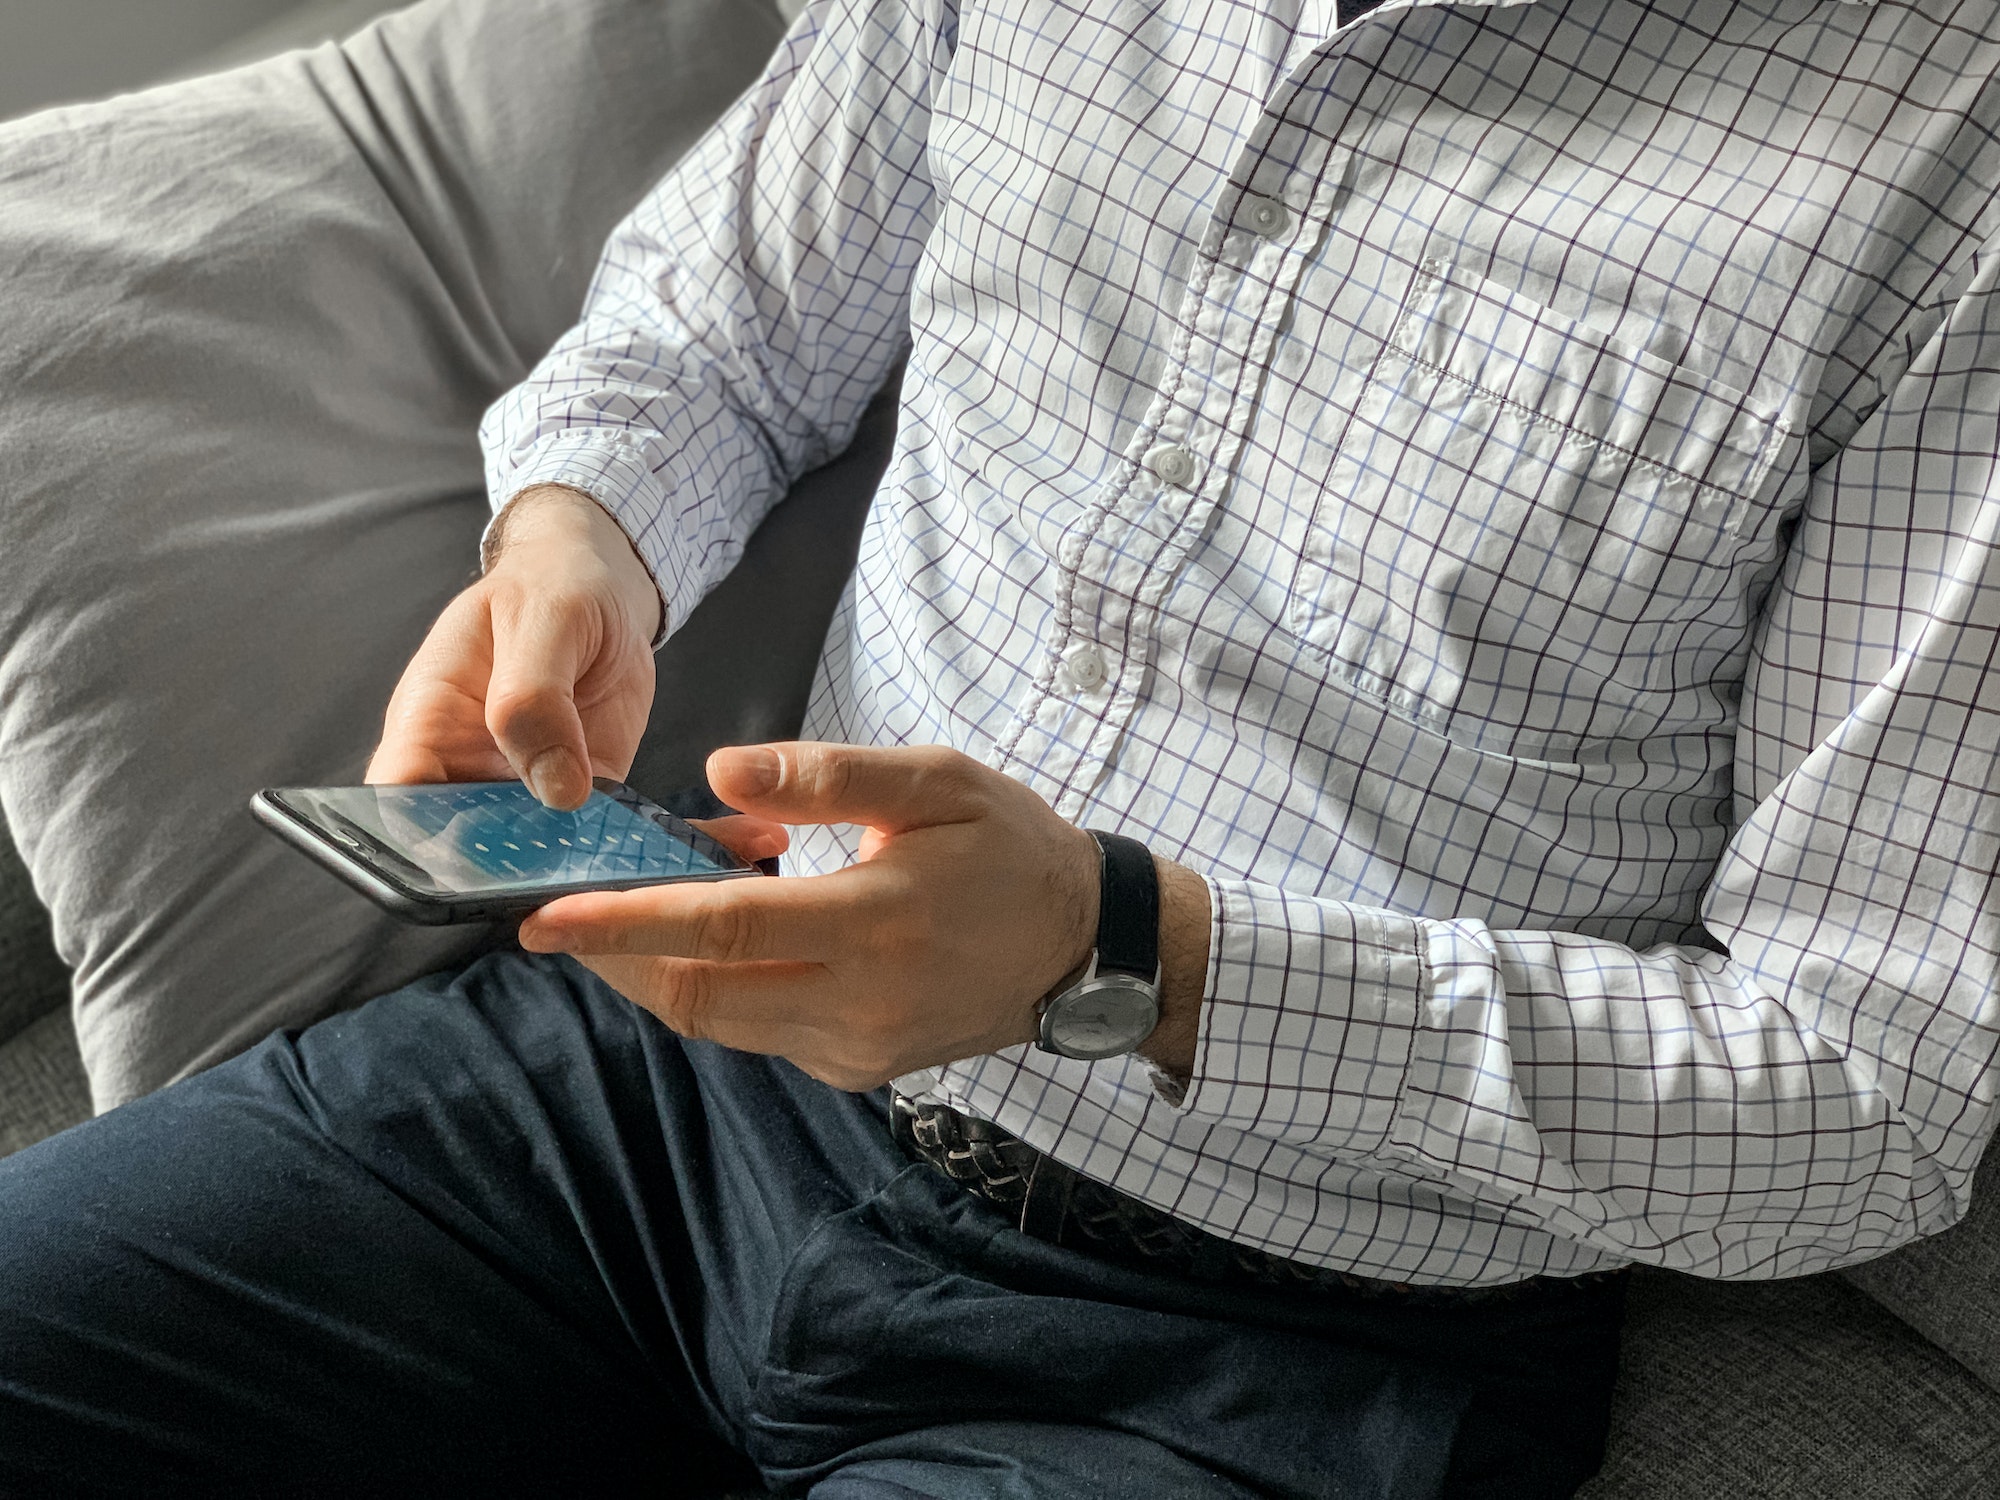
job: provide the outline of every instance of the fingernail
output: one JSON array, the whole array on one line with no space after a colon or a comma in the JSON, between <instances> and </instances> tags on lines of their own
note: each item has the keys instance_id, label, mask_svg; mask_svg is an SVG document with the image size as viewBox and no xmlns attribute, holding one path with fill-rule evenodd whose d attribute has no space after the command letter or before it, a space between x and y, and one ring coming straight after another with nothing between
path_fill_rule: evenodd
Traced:
<instances>
[{"instance_id":1,"label":"fingernail","mask_svg":"<svg viewBox=\"0 0 2000 1500\"><path fill-rule=\"evenodd\" d=\"M732 778L744 793L755 795L767 793L777 788L782 772L782 760L776 752L766 747L740 747L732 752L735 757Z\"/></svg>"},{"instance_id":2,"label":"fingernail","mask_svg":"<svg viewBox=\"0 0 2000 1500\"><path fill-rule=\"evenodd\" d=\"M523 777L530 789L543 804L556 808L565 791L572 760L564 749L558 747L543 751L530 764Z\"/></svg>"}]
</instances>

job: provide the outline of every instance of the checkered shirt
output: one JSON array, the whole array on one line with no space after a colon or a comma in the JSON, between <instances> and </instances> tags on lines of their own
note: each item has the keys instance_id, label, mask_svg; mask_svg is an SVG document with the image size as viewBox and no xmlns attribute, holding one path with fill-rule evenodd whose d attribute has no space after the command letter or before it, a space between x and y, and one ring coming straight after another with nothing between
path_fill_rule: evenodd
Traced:
<instances>
[{"instance_id":1,"label":"checkered shirt","mask_svg":"<svg viewBox=\"0 0 2000 1500\"><path fill-rule=\"evenodd\" d=\"M623 520L681 622L794 478L843 448L870 396L908 354L899 439L822 660L805 733L854 743L949 743L1037 789L1065 818L1130 834L1206 876L1215 914L1196 1069L1178 1098L1135 1059L1085 1065L1022 1048L904 1081L1200 1227L1286 1256L1398 1281L1474 1285L1645 1262L1723 1278L1800 1274L1862 1259L1955 1222L1995 1120L2000 837L2000 164L1997 0L1551 0L1491 4L1398 0L1343 26L1330 0L813 0L760 82L612 237L581 322L487 420L494 497L550 481L587 489ZM821 872L855 857L856 830L803 828L790 869Z\"/></svg>"}]
</instances>

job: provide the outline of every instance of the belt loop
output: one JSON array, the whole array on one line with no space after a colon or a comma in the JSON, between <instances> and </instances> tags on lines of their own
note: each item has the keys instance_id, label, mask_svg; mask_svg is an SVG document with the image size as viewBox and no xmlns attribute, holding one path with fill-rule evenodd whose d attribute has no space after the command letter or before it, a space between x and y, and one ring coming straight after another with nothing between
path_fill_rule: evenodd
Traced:
<instances>
[{"instance_id":1,"label":"belt loop","mask_svg":"<svg viewBox=\"0 0 2000 1500\"><path fill-rule=\"evenodd\" d=\"M1033 1163L1020 1209L1018 1227L1025 1234L1060 1246L1075 1181L1075 1172L1045 1155L1038 1155Z\"/></svg>"},{"instance_id":2,"label":"belt loop","mask_svg":"<svg viewBox=\"0 0 2000 1500\"><path fill-rule=\"evenodd\" d=\"M1213 1283L1225 1281L1230 1276L1234 1246L1217 1236L1203 1235L1196 1243L1188 1273L1192 1279Z\"/></svg>"}]
</instances>

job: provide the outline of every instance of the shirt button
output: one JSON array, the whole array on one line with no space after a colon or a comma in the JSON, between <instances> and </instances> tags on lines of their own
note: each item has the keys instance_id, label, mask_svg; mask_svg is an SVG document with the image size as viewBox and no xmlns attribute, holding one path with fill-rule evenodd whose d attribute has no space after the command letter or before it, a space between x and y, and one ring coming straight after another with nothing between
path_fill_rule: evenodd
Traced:
<instances>
[{"instance_id":1,"label":"shirt button","mask_svg":"<svg viewBox=\"0 0 2000 1500\"><path fill-rule=\"evenodd\" d=\"M1244 223L1257 234L1268 239L1273 239L1285 233L1291 225L1291 215L1286 206L1277 200L1245 195L1241 215Z\"/></svg>"},{"instance_id":2,"label":"shirt button","mask_svg":"<svg viewBox=\"0 0 2000 1500\"><path fill-rule=\"evenodd\" d=\"M1070 648L1063 656L1063 665L1071 681L1080 689L1089 690L1101 685L1106 675L1106 668L1102 655L1096 647L1088 643L1080 643Z\"/></svg>"},{"instance_id":3,"label":"shirt button","mask_svg":"<svg viewBox=\"0 0 2000 1500\"><path fill-rule=\"evenodd\" d=\"M1184 449L1170 444L1152 449L1146 456L1145 465L1161 482L1175 486L1183 486L1193 477L1195 470L1194 458Z\"/></svg>"}]
</instances>

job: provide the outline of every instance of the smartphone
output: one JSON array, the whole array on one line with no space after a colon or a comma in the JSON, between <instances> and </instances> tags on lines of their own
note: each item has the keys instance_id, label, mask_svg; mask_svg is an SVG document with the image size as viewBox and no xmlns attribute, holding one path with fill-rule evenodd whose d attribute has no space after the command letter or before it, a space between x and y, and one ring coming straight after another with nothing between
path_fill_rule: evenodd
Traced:
<instances>
[{"instance_id":1,"label":"smartphone","mask_svg":"<svg viewBox=\"0 0 2000 1500\"><path fill-rule=\"evenodd\" d=\"M712 838L620 782L599 777L587 801L573 812L548 809L521 782L283 788L261 790L251 800L251 812L260 822L365 895L403 919L427 925L515 918L561 896L581 891L630 889L671 882L733 879L763 873Z\"/></svg>"}]
</instances>

